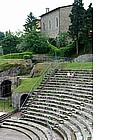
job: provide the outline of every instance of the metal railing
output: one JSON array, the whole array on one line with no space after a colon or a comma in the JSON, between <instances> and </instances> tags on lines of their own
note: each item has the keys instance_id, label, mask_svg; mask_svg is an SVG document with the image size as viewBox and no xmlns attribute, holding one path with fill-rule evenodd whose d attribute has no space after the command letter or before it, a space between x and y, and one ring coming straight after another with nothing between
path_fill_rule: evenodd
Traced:
<instances>
[{"instance_id":1,"label":"metal railing","mask_svg":"<svg viewBox=\"0 0 140 140\"><path fill-rule=\"evenodd\" d=\"M33 89L34 91L36 87L39 86L40 82L44 79L43 78L45 75L49 70L52 64L52 62L46 69L45 68L43 72L42 70L41 76L39 78L30 90L28 96L27 96L19 109L20 112L22 108L23 108L29 97L29 95L30 97L33 91Z\"/></svg>"},{"instance_id":2,"label":"metal railing","mask_svg":"<svg viewBox=\"0 0 140 140\"><path fill-rule=\"evenodd\" d=\"M19 109L20 112L25 105L29 97L30 96L31 96L33 91L37 88L45 76L46 74L50 74L47 80L48 81L52 75L53 76L55 74L56 70L61 69L62 69L63 66L62 63L58 63L52 62L54 63L50 63L50 65L43 71L42 72L40 77L33 86L29 92L28 96L26 98Z\"/></svg>"}]
</instances>

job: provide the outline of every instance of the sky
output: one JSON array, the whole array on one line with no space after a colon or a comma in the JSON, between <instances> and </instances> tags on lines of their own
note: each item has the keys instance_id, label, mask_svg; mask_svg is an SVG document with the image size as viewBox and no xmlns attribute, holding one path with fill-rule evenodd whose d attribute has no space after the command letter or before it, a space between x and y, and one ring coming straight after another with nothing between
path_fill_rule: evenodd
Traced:
<instances>
[{"instance_id":1,"label":"sky","mask_svg":"<svg viewBox=\"0 0 140 140\"><path fill-rule=\"evenodd\" d=\"M22 31L23 29L23 25L24 25L27 18L27 14L28 16L31 11L35 17L40 18L38 17L46 12L46 8L49 8L50 10L50 11L58 7L69 5L70 5L75 1L73 0L61 0L57 2L57 0L0 0L0 30L1 32L5 32L10 30L11 32L15 32L19 30ZM84 6L86 10L91 2L92 3L93 3L92 0L83 0Z\"/></svg>"}]
</instances>

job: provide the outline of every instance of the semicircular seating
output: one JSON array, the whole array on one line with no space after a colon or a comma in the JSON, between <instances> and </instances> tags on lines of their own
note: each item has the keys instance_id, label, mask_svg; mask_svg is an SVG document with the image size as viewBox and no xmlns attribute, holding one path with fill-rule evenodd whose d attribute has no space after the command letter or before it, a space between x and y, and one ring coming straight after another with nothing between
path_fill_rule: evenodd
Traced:
<instances>
[{"instance_id":1,"label":"semicircular seating","mask_svg":"<svg viewBox=\"0 0 140 140\"><path fill-rule=\"evenodd\" d=\"M48 81L48 75L47 73L39 87L35 90L29 98L25 106L22 110L22 114L20 118L16 119L11 118L4 121L1 127L13 129L24 133L28 136L29 134L30 139L37 140L92 140L93 130L93 70L82 70L74 69L76 70L65 69L58 70L53 76L52 74ZM71 72L75 72L73 77L67 77L67 71Z\"/></svg>"}]
</instances>

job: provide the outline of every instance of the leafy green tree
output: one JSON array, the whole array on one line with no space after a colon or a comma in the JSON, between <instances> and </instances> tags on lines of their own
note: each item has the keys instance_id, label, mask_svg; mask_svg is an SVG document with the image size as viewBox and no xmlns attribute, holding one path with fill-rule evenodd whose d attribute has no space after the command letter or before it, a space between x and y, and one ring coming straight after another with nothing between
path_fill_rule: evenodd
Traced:
<instances>
[{"instance_id":1,"label":"leafy green tree","mask_svg":"<svg viewBox=\"0 0 140 140\"><path fill-rule=\"evenodd\" d=\"M25 25L22 25L26 28L23 30L27 33L31 32L32 30L36 30L38 25L37 20L37 19L33 14L31 11L28 16L27 14L27 18L25 22Z\"/></svg>"},{"instance_id":2,"label":"leafy green tree","mask_svg":"<svg viewBox=\"0 0 140 140\"><path fill-rule=\"evenodd\" d=\"M17 44L16 49L19 51L17 52L22 52L26 51L25 48L26 48L25 39L25 34L21 31L17 31L19 32L15 32L16 35L19 39L19 44Z\"/></svg>"},{"instance_id":3,"label":"leafy green tree","mask_svg":"<svg viewBox=\"0 0 140 140\"><path fill-rule=\"evenodd\" d=\"M3 32L0 32L0 41L4 39L5 35Z\"/></svg>"},{"instance_id":4,"label":"leafy green tree","mask_svg":"<svg viewBox=\"0 0 140 140\"><path fill-rule=\"evenodd\" d=\"M56 38L55 41L56 39L56 45L58 48L65 47L70 43L70 39L69 34L68 32L60 32Z\"/></svg>"},{"instance_id":5,"label":"leafy green tree","mask_svg":"<svg viewBox=\"0 0 140 140\"><path fill-rule=\"evenodd\" d=\"M80 36L82 36L83 32L85 32L86 27L86 23L85 19L86 20L85 18L86 10L85 10L83 5L85 5L82 2L82 0L74 0L73 6L71 12L69 16L71 21L71 25L69 27L69 33L72 38L73 42L74 41L76 48L76 53L78 56L79 52L79 46L80 40L81 42Z\"/></svg>"},{"instance_id":6,"label":"leafy green tree","mask_svg":"<svg viewBox=\"0 0 140 140\"><path fill-rule=\"evenodd\" d=\"M6 32L6 36L4 38L1 42L1 46L2 44L4 54L12 53L16 53L17 51L16 46L19 42L19 41L18 37L9 31L10 32Z\"/></svg>"},{"instance_id":7,"label":"leafy green tree","mask_svg":"<svg viewBox=\"0 0 140 140\"><path fill-rule=\"evenodd\" d=\"M2 32L0 32L0 47L2 44L1 43L5 36L6 35ZM1 49L2 51L2 48Z\"/></svg>"},{"instance_id":8,"label":"leafy green tree","mask_svg":"<svg viewBox=\"0 0 140 140\"><path fill-rule=\"evenodd\" d=\"M23 41L25 42L21 42L24 44L24 51L30 51L36 54L47 53L48 51L47 44L47 40L44 34L42 34L42 33L35 30L31 30L33 31L29 31L31 32L25 35L25 39Z\"/></svg>"}]
</instances>

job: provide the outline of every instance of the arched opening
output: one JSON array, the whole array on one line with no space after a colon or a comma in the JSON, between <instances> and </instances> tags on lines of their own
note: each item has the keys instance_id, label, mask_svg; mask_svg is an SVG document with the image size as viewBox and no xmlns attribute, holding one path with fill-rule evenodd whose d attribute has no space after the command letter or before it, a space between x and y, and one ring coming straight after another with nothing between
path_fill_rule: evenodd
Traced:
<instances>
[{"instance_id":1,"label":"arched opening","mask_svg":"<svg viewBox=\"0 0 140 140\"><path fill-rule=\"evenodd\" d=\"M29 94L23 94L20 99L20 107L24 104L22 103L26 103L27 100L26 99L28 95Z\"/></svg>"},{"instance_id":2,"label":"arched opening","mask_svg":"<svg viewBox=\"0 0 140 140\"><path fill-rule=\"evenodd\" d=\"M12 82L8 80L6 80L2 82L1 85L1 97L6 97L11 96L11 88Z\"/></svg>"}]
</instances>

